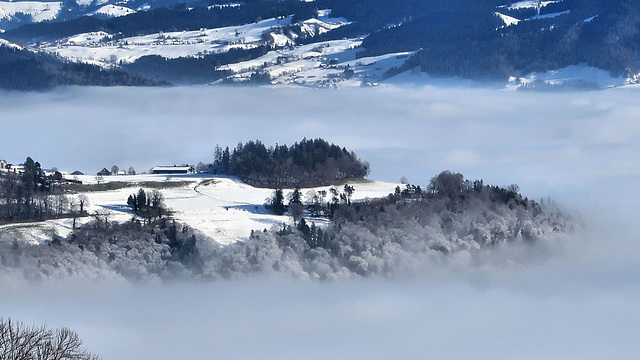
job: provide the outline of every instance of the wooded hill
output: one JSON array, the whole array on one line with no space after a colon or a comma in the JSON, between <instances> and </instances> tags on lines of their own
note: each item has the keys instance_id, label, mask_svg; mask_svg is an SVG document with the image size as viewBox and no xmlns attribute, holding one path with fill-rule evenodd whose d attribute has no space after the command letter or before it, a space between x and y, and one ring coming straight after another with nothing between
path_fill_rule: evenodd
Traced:
<instances>
[{"instance_id":1,"label":"wooded hill","mask_svg":"<svg viewBox=\"0 0 640 360\"><path fill-rule=\"evenodd\" d=\"M250 141L244 144L240 143L231 151L228 146L224 150L218 145L215 150L213 166L213 172L217 174L224 174L237 176L249 184L256 187L287 188L326 185L339 179L364 178L369 173L369 164L361 160L352 152L319 138L312 140L305 139L290 146L284 145L277 145L267 148L260 140Z\"/></svg>"}]
</instances>

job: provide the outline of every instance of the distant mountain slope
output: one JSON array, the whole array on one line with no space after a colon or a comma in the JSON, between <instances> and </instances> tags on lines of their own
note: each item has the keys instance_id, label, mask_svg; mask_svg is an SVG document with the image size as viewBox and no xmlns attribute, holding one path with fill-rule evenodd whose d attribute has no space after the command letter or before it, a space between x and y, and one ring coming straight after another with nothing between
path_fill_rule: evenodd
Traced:
<instances>
[{"instance_id":1,"label":"distant mountain slope","mask_svg":"<svg viewBox=\"0 0 640 360\"><path fill-rule=\"evenodd\" d=\"M0 32L33 23L68 21L84 16L95 16L101 18L110 18L147 10L165 7L171 7L178 3L186 4L186 1L176 0L64 0L60 1L50 0L6 0L0 2Z\"/></svg>"},{"instance_id":2,"label":"distant mountain slope","mask_svg":"<svg viewBox=\"0 0 640 360\"><path fill-rule=\"evenodd\" d=\"M298 84L316 86L368 85L376 83L401 72L418 69L434 76L501 81L581 64L605 70L617 77L636 78L640 70L640 2L629 0L527 0L515 2L500 0L320 0L313 1L287 0L250 0L242 2L213 1L175 4L171 0L151 2L146 11L137 11L143 4L132 1L122 4L106 1L75 3L83 12L101 16L71 16L64 22L59 15L55 20L32 23L8 30L0 36L15 42L30 43L32 47L54 53L72 61L115 67L155 79L194 84L217 81Z\"/></svg>"}]
</instances>

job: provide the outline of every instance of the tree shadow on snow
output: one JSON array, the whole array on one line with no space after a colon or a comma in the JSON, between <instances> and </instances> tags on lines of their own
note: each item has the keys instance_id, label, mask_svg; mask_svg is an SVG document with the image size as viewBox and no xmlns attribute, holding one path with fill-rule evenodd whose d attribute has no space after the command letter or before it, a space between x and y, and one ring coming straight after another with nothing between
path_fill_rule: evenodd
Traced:
<instances>
[{"instance_id":1,"label":"tree shadow on snow","mask_svg":"<svg viewBox=\"0 0 640 360\"><path fill-rule=\"evenodd\" d=\"M115 204L113 205L101 205L101 207L114 211L133 214L133 212L129 205L123 205Z\"/></svg>"}]
</instances>

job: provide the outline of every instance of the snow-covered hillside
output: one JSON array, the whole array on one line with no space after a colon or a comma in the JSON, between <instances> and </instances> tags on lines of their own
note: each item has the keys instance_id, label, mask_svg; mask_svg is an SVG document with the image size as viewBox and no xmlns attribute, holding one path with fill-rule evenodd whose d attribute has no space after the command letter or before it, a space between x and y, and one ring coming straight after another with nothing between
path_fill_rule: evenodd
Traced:
<instances>
[{"instance_id":1,"label":"snow-covered hillside","mask_svg":"<svg viewBox=\"0 0 640 360\"><path fill-rule=\"evenodd\" d=\"M201 56L210 53L226 52L233 48L249 49L259 46L262 34L266 31L291 24L291 17L269 19L250 24L213 29L203 29L196 31L186 31L159 33L113 40L113 34L102 32L83 33L48 44L42 44L41 49L57 54L72 61L96 63L105 66L121 63L130 63L143 56L150 55L158 55L169 59L178 57ZM277 45L286 46L286 40L280 40Z\"/></svg>"},{"instance_id":2,"label":"snow-covered hillside","mask_svg":"<svg viewBox=\"0 0 640 360\"><path fill-rule=\"evenodd\" d=\"M273 196L273 190L249 186L236 178L197 174L193 175L148 175L108 176L98 180L96 176L74 176L86 184L107 183L112 182L125 183L126 187L108 191L92 191L84 192L89 201L88 214L101 214L108 217L110 221L127 222L135 216L127 204L127 198L142 188L149 190L156 188L163 194L166 204L173 212L174 219L199 231L221 244L227 244L248 239L252 229L258 231L293 222L290 217L272 215L264 206L265 200ZM51 239L55 235L65 237L71 233L73 219L60 219L25 225L19 224L0 226L0 241L18 237L30 242L40 242ZM399 184L375 181L361 180L348 183L355 188L353 200L384 197L393 192ZM328 190L330 186L310 189L302 189L305 200L312 191ZM310 220L321 226L327 219L318 218ZM81 219L82 223L90 221L91 217ZM285 196L293 190L284 189Z\"/></svg>"},{"instance_id":3,"label":"snow-covered hillside","mask_svg":"<svg viewBox=\"0 0 640 360\"><path fill-rule=\"evenodd\" d=\"M18 16L27 16L32 22L40 22L55 19L61 11L63 3L61 2L48 2L30 1L12 2L0 1L0 20L13 20Z\"/></svg>"},{"instance_id":4,"label":"snow-covered hillside","mask_svg":"<svg viewBox=\"0 0 640 360\"><path fill-rule=\"evenodd\" d=\"M136 12L136 11L124 6L114 5L110 4L101 7L98 9L89 13L88 15L96 16L109 17L114 17L125 16Z\"/></svg>"},{"instance_id":5,"label":"snow-covered hillside","mask_svg":"<svg viewBox=\"0 0 640 360\"><path fill-rule=\"evenodd\" d=\"M51 43L43 43L39 48L71 60L109 67L133 62L146 55L157 55L169 59L184 57L201 57L208 54L217 54L227 52L232 49L250 49L258 47L266 41L278 48L256 59L222 66L217 70L231 70L233 81L246 81L256 70L265 71L271 76L273 84L289 84L319 86L360 86L364 84L374 84L382 77L383 73L393 67L400 67L412 52L393 53L369 58L355 59L364 38L358 38L327 41L299 46L294 45L297 34L282 30L292 24L292 16L268 19L244 25L194 31L169 32L114 39L114 35L103 32L94 32L80 34ZM349 23L345 18L330 18L330 10L320 10L315 18L308 19L295 24L304 35L311 36L324 33Z\"/></svg>"}]
</instances>

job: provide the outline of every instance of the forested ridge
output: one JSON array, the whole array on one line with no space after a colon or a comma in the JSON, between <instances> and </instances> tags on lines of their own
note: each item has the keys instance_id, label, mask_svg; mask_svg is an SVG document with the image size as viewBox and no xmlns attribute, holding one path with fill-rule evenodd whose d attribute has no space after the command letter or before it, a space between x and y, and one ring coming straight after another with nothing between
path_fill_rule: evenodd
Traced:
<instances>
[{"instance_id":1,"label":"forested ridge","mask_svg":"<svg viewBox=\"0 0 640 360\"><path fill-rule=\"evenodd\" d=\"M44 90L63 85L123 86L149 86L166 85L166 83L160 83L120 70L106 70L98 66L87 64L64 61L48 54L37 53L0 44L0 88L19 90Z\"/></svg>"}]
</instances>

